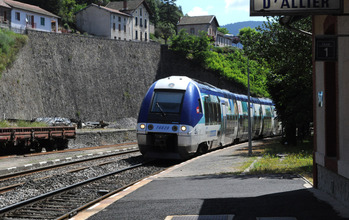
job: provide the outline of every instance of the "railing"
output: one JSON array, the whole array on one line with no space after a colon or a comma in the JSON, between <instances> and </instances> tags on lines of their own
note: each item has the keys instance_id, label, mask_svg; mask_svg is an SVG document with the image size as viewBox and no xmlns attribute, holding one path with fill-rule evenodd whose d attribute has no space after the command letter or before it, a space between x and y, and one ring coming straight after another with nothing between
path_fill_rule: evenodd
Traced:
<instances>
[{"instance_id":1,"label":"railing","mask_svg":"<svg viewBox=\"0 0 349 220\"><path fill-rule=\"evenodd\" d=\"M32 23L32 24L27 23L26 26L26 28L31 29L36 29L37 28L37 24L36 23Z\"/></svg>"}]
</instances>

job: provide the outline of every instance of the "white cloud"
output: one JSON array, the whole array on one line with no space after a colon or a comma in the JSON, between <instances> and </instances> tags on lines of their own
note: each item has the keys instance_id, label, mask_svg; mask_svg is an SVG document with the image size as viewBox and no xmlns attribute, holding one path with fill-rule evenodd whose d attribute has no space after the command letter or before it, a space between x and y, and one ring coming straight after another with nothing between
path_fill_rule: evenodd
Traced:
<instances>
[{"instance_id":1,"label":"white cloud","mask_svg":"<svg viewBox=\"0 0 349 220\"><path fill-rule=\"evenodd\" d=\"M225 4L226 3L225 9L229 11L232 10L241 10L248 11L250 10L249 3L251 1L245 0L225 0Z\"/></svg>"},{"instance_id":2,"label":"white cloud","mask_svg":"<svg viewBox=\"0 0 349 220\"><path fill-rule=\"evenodd\" d=\"M208 15L208 11L206 11L203 9L199 7L194 7L190 12L189 10L188 15L191 16L195 16Z\"/></svg>"}]
</instances>

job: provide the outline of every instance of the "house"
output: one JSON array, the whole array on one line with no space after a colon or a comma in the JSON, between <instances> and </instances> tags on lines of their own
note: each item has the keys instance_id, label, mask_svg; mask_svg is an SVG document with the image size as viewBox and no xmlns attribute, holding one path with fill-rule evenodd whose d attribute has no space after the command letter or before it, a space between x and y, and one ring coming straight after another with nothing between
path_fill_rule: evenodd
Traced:
<instances>
[{"instance_id":1,"label":"house","mask_svg":"<svg viewBox=\"0 0 349 220\"><path fill-rule=\"evenodd\" d=\"M111 39L126 40L132 40L132 34L130 28L130 15L119 11L114 9L109 8L98 5L92 3L83 9L76 13L76 24L79 30L83 32L87 32L89 34L103 37Z\"/></svg>"},{"instance_id":2,"label":"house","mask_svg":"<svg viewBox=\"0 0 349 220\"><path fill-rule=\"evenodd\" d=\"M5 28L10 28L11 12L11 7L5 3L1 0L0 1L0 27Z\"/></svg>"},{"instance_id":3,"label":"house","mask_svg":"<svg viewBox=\"0 0 349 220\"><path fill-rule=\"evenodd\" d=\"M16 1L10 0L0 0L0 24L8 26L11 29L16 32L22 32L28 28L39 31L50 32L58 32L58 21L59 17L58 16L43 9L37 6L31 5Z\"/></svg>"},{"instance_id":4,"label":"house","mask_svg":"<svg viewBox=\"0 0 349 220\"><path fill-rule=\"evenodd\" d=\"M213 37L214 41L216 41L219 24L215 16L211 15L207 16L187 16L181 17L177 25L177 30L178 32L183 29L184 29L190 34L194 35L198 35L202 31L207 32L208 36Z\"/></svg>"},{"instance_id":5,"label":"house","mask_svg":"<svg viewBox=\"0 0 349 220\"><path fill-rule=\"evenodd\" d=\"M224 35L224 34L218 31L219 24L215 16L211 15L207 16L185 16L181 18L177 25L177 30L178 32L183 29L188 33L194 35L198 35L202 31L206 32L214 41L214 45L218 47L231 46L232 46L233 42L232 38L228 35Z\"/></svg>"},{"instance_id":6,"label":"house","mask_svg":"<svg viewBox=\"0 0 349 220\"><path fill-rule=\"evenodd\" d=\"M150 17L151 11L148 5L145 0L123 0L125 1L116 2L112 2L108 3L106 7L118 10L122 11L121 12L129 14L131 16L130 21L130 28L132 35L132 39L134 40L145 41L149 41L150 25L149 20L150 22Z\"/></svg>"},{"instance_id":7,"label":"house","mask_svg":"<svg viewBox=\"0 0 349 220\"><path fill-rule=\"evenodd\" d=\"M215 44L215 46L219 47L232 46L233 42L233 36L232 36L228 34L224 34L218 31L217 32L217 36Z\"/></svg>"},{"instance_id":8,"label":"house","mask_svg":"<svg viewBox=\"0 0 349 220\"><path fill-rule=\"evenodd\" d=\"M76 14L77 22L76 22L78 29L87 33L111 39L142 41L149 41L150 26L149 21L150 13L150 9L145 0L126 0L118 2L110 2L105 7L92 4L83 9Z\"/></svg>"}]
</instances>

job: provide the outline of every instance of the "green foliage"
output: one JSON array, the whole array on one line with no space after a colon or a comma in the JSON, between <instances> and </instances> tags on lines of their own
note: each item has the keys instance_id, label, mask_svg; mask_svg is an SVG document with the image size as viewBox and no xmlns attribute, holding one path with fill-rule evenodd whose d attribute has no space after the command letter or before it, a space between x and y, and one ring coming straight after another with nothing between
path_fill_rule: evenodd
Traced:
<instances>
[{"instance_id":1,"label":"green foliage","mask_svg":"<svg viewBox=\"0 0 349 220\"><path fill-rule=\"evenodd\" d=\"M31 122L20 120L16 122L10 122L6 120L0 120L0 126L1 128L10 127L47 127L48 125L46 123L42 122Z\"/></svg>"},{"instance_id":2,"label":"green foliage","mask_svg":"<svg viewBox=\"0 0 349 220\"><path fill-rule=\"evenodd\" d=\"M150 21L155 25L156 29L155 31L155 35L157 38L161 38L165 40L165 44L167 44L167 40L174 34L176 33L177 22L183 14L181 8L176 5L176 0L148 0L146 1L150 8L153 14L150 15Z\"/></svg>"},{"instance_id":3,"label":"green foliage","mask_svg":"<svg viewBox=\"0 0 349 220\"><path fill-rule=\"evenodd\" d=\"M19 122L18 120L15 126L18 127L46 127L49 126L45 123L43 122L32 122L24 121L20 120Z\"/></svg>"},{"instance_id":4,"label":"green foliage","mask_svg":"<svg viewBox=\"0 0 349 220\"><path fill-rule=\"evenodd\" d=\"M175 28L181 16L183 16L183 14L181 8L176 5L176 0L161 0L161 3L158 5L159 9L159 21L166 23L171 23Z\"/></svg>"},{"instance_id":5,"label":"green foliage","mask_svg":"<svg viewBox=\"0 0 349 220\"><path fill-rule=\"evenodd\" d=\"M262 158L255 163L249 173L252 174L271 174L280 173L301 174L311 178L312 174L313 157L312 150L312 146L311 142L309 142L295 148L291 148L280 144L274 144L266 146L262 154Z\"/></svg>"},{"instance_id":6,"label":"green foliage","mask_svg":"<svg viewBox=\"0 0 349 220\"><path fill-rule=\"evenodd\" d=\"M59 10L58 14L61 18L62 22L64 25L64 27L69 27L75 26L75 13L87 6L87 4L86 3L82 4L77 4L75 0L61 0L59 6Z\"/></svg>"},{"instance_id":7,"label":"green foliage","mask_svg":"<svg viewBox=\"0 0 349 220\"><path fill-rule=\"evenodd\" d=\"M312 118L312 41L311 37L298 33L293 32L280 25L279 18L273 18L256 30L248 28L242 29L240 32L241 41L244 46L245 53L252 59L265 64L266 67L270 69L270 73L267 76L267 82L268 90L276 106L279 118L282 122L285 129L287 142L294 145L297 144L296 133L296 129L298 129L298 138L303 139L309 134L309 126ZM312 26L310 17L293 22L292 27L310 32Z\"/></svg>"},{"instance_id":8,"label":"green foliage","mask_svg":"<svg viewBox=\"0 0 349 220\"><path fill-rule=\"evenodd\" d=\"M218 31L224 34L229 34L229 30L226 28L218 27Z\"/></svg>"},{"instance_id":9,"label":"green foliage","mask_svg":"<svg viewBox=\"0 0 349 220\"><path fill-rule=\"evenodd\" d=\"M3 71L15 60L16 55L22 47L26 44L27 40L27 36L16 34L13 32L8 30L0 29L0 76Z\"/></svg>"},{"instance_id":10,"label":"green foliage","mask_svg":"<svg viewBox=\"0 0 349 220\"><path fill-rule=\"evenodd\" d=\"M247 64L247 58L241 50L229 47L220 49L212 46L210 39L205 32L201 32L200 36L190 35L184 30L181 30L178 35L172 37L172 43L170 48L181 55L198 63L207 69L217 72L226 78L234 81L247 89L247 81L248 83L247 75L248 71ZM260 96L268 97L269 95L266 89L266 75L269 69L255 61L250 61L249 66L251 85L251 90L252 94Z\"/></svg>"},{"instance_id":11,"label":"green foliage","mask_svg":"<svg viewBox=\"0 0 349 220\"><path fill-rule=\"evenodd\" d=\"M169 23L160 22L159 24L158 22L157 33L159 36L160 37L165 40L165 44L167 44L168 39L173 35L175 34L174 28L173 24Z\"/></svg>"},{"instance_id":12,"label":"green foliage","mask_svg":"<svg viewBox=\"0 0 349 220\"><path fill-rule=\"evenodd\" d=\"M8 121L2 120L0 122L0 126L1 128L10 127L10 123Z\"/></svg>"},{"instance_id":13,"label":"green foliage","mask_svg":"<svg viewBox=\"0 0 349 220\"><path fill-rule=\"evenodd\" d=\"M151 11L150 18L150 22L154 24L156 27L157 25L157 24L160 20L159 10L160 10L159 8L161 4L161 0L146 0L147 3Z\"/></svg>"}]
</instances>

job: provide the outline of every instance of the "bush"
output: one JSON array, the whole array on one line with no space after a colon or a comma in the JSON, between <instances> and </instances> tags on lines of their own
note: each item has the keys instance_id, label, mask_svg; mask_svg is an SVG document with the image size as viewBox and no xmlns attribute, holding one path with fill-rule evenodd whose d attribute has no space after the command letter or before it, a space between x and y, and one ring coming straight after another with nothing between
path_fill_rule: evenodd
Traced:
<instances>
[{"instance_id":1,"label":"bush","mask_svg":"<svg viewBox=\"0 0 349 220\"><path fill-rule=\"evenodd\" d=\"M16 55L22 47L26 44L27 40L27 36L14 33L14 32L8 30L0 29L0 76L3 71L9 66L10 66L15 59Z\"/></svg>"},{"instance_id":2,"label":"bush","mask_svg":"<svg viewBox=\"0 0 349 220\"><path fill-rule=\"evenodd\" d=\"M248 80L247 75L248 71L247 64L247 58L240 49L232 47L222 47L224 48L213 47L210 39L205 32L201 32L199 36L189 35L185 30L181 30L177 35L172 37L170 49L189 59L190 59L204 67L204 68L218 73L226 78L231 80L243 86L247 89ZM258 96L269 97L266 86L266 75L269 70L262 65L260 65L255 61L249 61L250 80L251 90L251 94Z\"/></svg>"}]
</instances>

